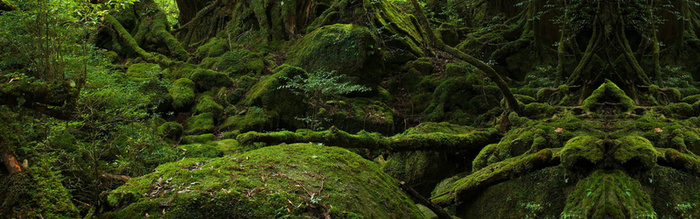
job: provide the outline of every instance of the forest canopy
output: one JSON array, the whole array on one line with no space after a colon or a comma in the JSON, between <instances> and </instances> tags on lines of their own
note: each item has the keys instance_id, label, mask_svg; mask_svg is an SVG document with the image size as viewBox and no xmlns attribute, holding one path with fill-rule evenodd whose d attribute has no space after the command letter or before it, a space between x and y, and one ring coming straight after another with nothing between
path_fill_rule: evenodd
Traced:
<instances>
[{"instance_id":1,"label":"forest canopy","mask_svg":"<svg viewBox=\"0 0 700 219\"><path fill-rule=\"evenodd\" d=\"M700 216L700 156L700 41L696 28L700 26L700 2L693 0L285 0L244 1L228 0L0 0L0 195L0 218L579 218L692 218Z\"/></svg>"}]
</instances>

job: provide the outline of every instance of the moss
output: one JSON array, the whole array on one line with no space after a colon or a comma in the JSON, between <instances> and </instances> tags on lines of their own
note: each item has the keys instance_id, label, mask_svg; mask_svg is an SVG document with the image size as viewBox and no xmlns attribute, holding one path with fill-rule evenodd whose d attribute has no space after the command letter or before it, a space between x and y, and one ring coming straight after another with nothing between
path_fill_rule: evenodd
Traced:
<instances>
[{"instance_id":1,"label":"moss","mask_svg":"<svg viewBox=\"0 0 700 219\"><path fill-rule=\"evenodd\" d=\"M203 143L199 143L183 145L177 146L184 151L184 157L191 158L196 158L200 157L205 158L211 158L220 157L237 154L242 152L242 151L237 141L233 139L225 139L227 140L213 141Z\"/></svg>"},{"instance_id":2,"label":"moss","mask_svg":"<svg viewBox=\"0 0 700 219\"><path fill-rule=\"evenodd\" d=\"M543 117L547 117L555 113L555 108L551 105L549 104L533 102L533 103L526 104L523 109L523 114L528 116L529 117L533 117L537 118L538 117L542 118Z\"/></svg>"},{"instance_id":3,"label":"moss","mask_svg":"<svg viewBox=\"0 0 700 219\"><path fill-rule=\"evenodd\" d=\"M222 55L228 51L229 47L227 40L215 37L210 39L209 40L209 41L205 44L197 48L196 52L195 50L195 54L198 58L217 57L218 57Z\"/></svg>"},{"instance_id":4,"label":"moss","mask_svg":"<svg viewBox=\"0 0 700 219\"><path fill-rule=\"evenodd\" d=\"M251 131L262 131L267 128L271 128L273 124L273 116L268 115L265 110L259 107L251 107L247 109L240 112L236 115L227 118L225 122L219 127L220 130L233 131L237 131L240 133Z\"/></svg>"},{"instance_id":5,"label":"moss","mask_svg":"<svg viewBox=\"0 0 700 219\"><path fill-rule=\"evenodd\" d=\"M157 132L158 130L159 135L169 139L176 140L180 139L184 133L184 129L182 125L178 123L174 122L166 122L159 126Z\"/></svg>"},{"instance_id":6,"label":"moss","mask_svg":"<svg viewBox=\"0 0 700 219\"><path fill-rule=\"evenodd\" d=\"M206 95L202 95L199 100L194 109L195 114L196 113L212 113L215 119L216 118L220 118L224 110L223 106L222 106L215 101L213 97Z\"/></svg>"},{"instance_id":7,"label":"moss","mask_svg":"<svg viewBox=\"0 0 700 219\"><path fill-rule=\"evenodd\" d=\"M213 88L218 87L228 87L232 85L231 79L225 74L210 70L200 69L195 69L189 78L195 83L198 91L207 91Z\"/></svg>"},{"instance_id":8,"label":"moss","mask_svg":"<svg viewBox=\"0 0 700 219\"><path fill-rule=\"evenodd\" d=\"M464 198L469 198L485 189L498 183L522 176L539 169L559 164L553 158L555 150L549 149L543 149L538 152L515 157L490 165L467 176L454 180L450 180L448 184L439 185L433 193L432 201L440 205L445 205L457 203L468 200Z\"/></svg>"},{"instance_id":9,"label":"moss","mask_svg":"<svg viewBox=\"0 0 700 219\"><path fill-rule=\"evenodd\" d=\"M251 73L255 75L259 75L266 69L266 65L264 57L259 53L252 52L245 50L236 50L227 52L220 57L216 67L218 70L226 73L230 76L239 75L245 75Z\"/></svg>"},{"instance_id":10,"label":"moss","mask_svg":"<svg viewBox=\"0 0 700 219\"><path fill-rule=\"evenodd\" d=\"M341 129L351 132L356 132L362 130L373 132L377 132L389 135L394 133L394 113L392 109L381 101L367 98L343 98L339 97L334 100L327 101L317 116L327 121L322 121L320 125L327 127L333 125Z\"/></svg>"},{"instance_id":11,"label":"moss","mask_svg":"<svg viewBox=\"0 0 700 219\"><path fill-rule=\"evenodd\" d=\"M189 79L185 78L181 78L173 82L172 86L168 88L168 90L173 100L173 104L176 109L185 109L194 104L195 98L195 83Z\"/></svg>"},{"instance_id":12,"label":"moss","mask_svg":"<svg viewBox=\"0 0 700 219\"><path fill-rule=\"evenodd\" d=\"M157 64L145 63L137 63L139 64L134 64L129 66L127 70L126 75L131 78L140 79L157 79L161 71L161 67Z\"/></svg>"},{"instance_id":13,"label":"moss","mask_svg":"<svg viewBox=\"0 0 700 219\"><path fill-rule=\"evenodd\" d=\"M205 143L216 140L215 139L215 135L211 133L206 133L208 134L195 135L191 135L183 136L181 142L181 143L185 144L204 143Z\"/></svg>"},{"instance_id":14,"label":"moss","mask_svg":"<svg viewBox=\"0 0 700 219\"><path fill-rule=\"evenodd\" d=\"M306 144L295 144L270 147L252 151L236 156L211 159L188 159L159 166L154 173L133 179L123 186L102 196L106 199L116 199L111 207L117 211L104 214L108 218L127 218L148 213L153 217L173 218L230 217L257 218L267 218L271 216L286 216L294 218L318 217L330 209L331 217L400 218L422 218L420 211L398 187L398 182L379 170L379 166L344 149ZM161 206L166 206L163 215ZM147 194L146 198L140 195Z\"/></svg>"},{"instance_id":15,"label":"moss","mask_svg":"<svg viewBox=\"0 0 700 219\"><path fill-rule=\"evenodd\" d=\"M662 107L661 108L662 112L672 115L677 116L682 118L695 116L699 114L698 113L693 106L693 105L686 103L675 103Z\"/></svg>"},{"instance_id":16,"label":"moss","mask_svg":"<svg viewBox=\"0 0 700 219\"><path fill-rule=\"evenodd\" d=\"M259 81L248 90L244 98L239 103L239 105L255 106L263 108L269 114L275 114L279 113L279 118L282 128L294 129L304 127L304 124L295 118L305 116L307 107L301 96L296 95L287 89L279 89L279 87L285 84L285 78L291 78L297 75L304 74L305 71L299 68L285 64L275 69L274 74L261 77Z\"/></svg>"},{"instance_id":17,"label":"moss","mask_svg":"<svg viewBox=\"0 0 700 219\"><path fill-rule=\"evenodd\" d=\"M471 72L469 68L468 70L466 63L447 63L447 65L445 67L445 73L447 77L457 77L466 74L467 72Z\"/></svg>"},{"instance_id":18,"label":"moss","mask_svg":"<svg viewBox=\"0 0 700 219\"><path fill-rule=\"evenodd\" d=\"M432 74L434 70L434 66L432 62L429 58L425 57L422 57L408 63L403 67L410 70L411 69L416 69L420 75L428 75Z\"/></svg>"},{"instance_id":19,"label":"moss","mask_svg":"<svg viewBox=\"0 0 700 219\"><path fill-rule=\"evenodd\" d=\"M455 216L466 219L493 218L560 218L560 215L566 204L566 194L572 189L575 184L575 176L568 173L566 169L560 166L557 166L535 171L526 175L503 182L484 189L478 195L474 195L471 199L459 204L454 207L455 211ZM465 177L464 175L460 175L450 179L455 180ZM449 181L445 179L444 186L448 185ZM436 191L446 191L443 189L436 189Z\"/></svg>"},{"instance_id":20,"label":"moss","mask_svg":"<svg viewBox=\"0 0 700 219\"><path fill-rule=\"evenodd\" d=\"M190 118L190 119L187 123L187 131L186 133L190 135L195 134L201 134L214 131L215 126L214 113L203 113Z\"/></svg>"},{"instance_id":21,"label":"moss","mask_svg":"<svg viewBox=\"0 0 700 219\"><path fill-rule=\"evenodd\" d=\"M3 195L0 198L0 215L9 218L76 218L80 216L78 210L71 201L71 197L67 189L62 185L60 176L53 170L48 162L48 157L39 156L32 160L30 168L18 173L7 176L0 176L0 182L3 186L0 187L0 191Z\"/></svg>"},{"instance_id":22,"label":"moss","mask_svg":"<svg viewBox=\"0 0 700 219\"><path fill-rule=\"evenodd\" d=\"M409 151L411 152L398 153L390 155L383 170L393 177L405 182L425 197L429 197L430 192L434 189L435 185L445 178L470 169L469 165L464 165L465 162L469 162L469 158L462 153L453 151L446 152L426 151ZM444 122L442 123L422 123L405 131L402 135L412 135L432 133L459 134L469 133L475 129L467 126L461 126Z\"/></svg>"},{"instance_id":23,"label":"moss","mask_svg":"<svg viewBox=\"0 0 700 219\"><path fill-rule=\"evenodd\" d=\"M562 165L569 169L591 168L602 161L604 157L603 146L602 140L591 136L578 136L567 141L560 153L561 161Z\"/></svg>"},{"instance_id":24,"label":"moss","mask_svg":"<svg viewBox=\"0 0 700 219\"><path fill-rule=\"evenodd\" d=\"M657 162L657 158L660 154L655 150L650 141L642 137L638 136L625 136L625 137L618 139L620 143L620 147L615 151L613 155L616 161L626 167L633 168L639 168L643 170L647 170L655 166Z\"/></svg>"},{"instance_id":25,"label":"moss","mask_svg":"<svg viewBox=\"0 0 700 219\"><path fill-rule=\"evenodd\" d=\"M601 218L605 217L620 218L658 218L651 204L651 200L648 194L644 192L640 183L636 180L630 177L624 172L620 170L597 170L586 178L578 182L575 191L571 193L567 199L567 204L564 210L561 214L563 218Z\"/></svg>"},{"instance_id":26,"label":"moss","mask_svg":"<svg viewBox=\"0 0 700 219\"><path fill-rule=\"evenodd\" d=\"M339 74L347 75L358 83L370 87L376 86L381 80L383 76L380 60L381 56L376 38L367 27L350 24L333 24L318 29L308 34L292 47L290 52L286 55L287 63L291 64L312 72L321 70L328 71L335 71Z\"/></svg>"},{"instance_id":27,"label":"moss","mask_svg":"<svg viewBox=\"0 0 700 219\"><path fill-rule=\"evenodd\" d=\"M626 95L624 91L622 90L610 80L606 80L600 87L593 91L591 95L583 101L582 108L589 112L597 112L602 109L604 105L611 103L620 103L612 107L606 107L609 108L613 108L621 112L630 112L636 108L634 101Z\"/></svg>"}]
</instances>

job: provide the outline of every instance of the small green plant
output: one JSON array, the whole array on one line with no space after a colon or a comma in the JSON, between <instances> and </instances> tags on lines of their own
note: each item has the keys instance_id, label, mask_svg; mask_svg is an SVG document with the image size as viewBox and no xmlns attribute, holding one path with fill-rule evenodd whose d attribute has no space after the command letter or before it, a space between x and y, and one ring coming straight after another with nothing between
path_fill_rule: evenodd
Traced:
<instances>
[{"instance_id":1,"label":"small green plant","mask_svg":"<svg viewBox=\"0 0 700 219\"><path fill-rule=\"evenodd\" d=\"M345 75L338 74L334 71L330 71L318 70L319 71L310 72L290 78L284 78L288 82L277 89L288 89L297 94L305 97L305 103L309 104L312 109L308 116L297 118L297 119L306 123L308 128L315 130L322 129L321 125L323 121L327 121L327 119L322 120L318 116L327 100L336 96L348 94L354 92L365 92L371 89L360 85L356 85L347 80Z\"/></svg>"}]
</instances>

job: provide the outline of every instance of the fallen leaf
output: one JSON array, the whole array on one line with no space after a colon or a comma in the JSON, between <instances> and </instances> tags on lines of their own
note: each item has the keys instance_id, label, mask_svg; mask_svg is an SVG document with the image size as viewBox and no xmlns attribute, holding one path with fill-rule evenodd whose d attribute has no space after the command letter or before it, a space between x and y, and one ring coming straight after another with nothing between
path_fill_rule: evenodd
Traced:
<instances>
[{"instance_id":1,"label":"fallen leaf","mask_svg":"<svg viewBox=\"0 0 700 219\"><path fill-rule=\"evenodd\" d=\"M654 129L654 132L659 133L663 132L663 130L657 127L657 128Z\"/></svg>"},{"instance_id":2,"label":"fallen leaf","mask_svg":"<svg viewBox=\"0 0 700 219\"><path fill-rule=\"evenodd\" d=\"M558 128L554 130L555 132L560 133L564 131L563 128Z\"/></svg>"}]
</instances>

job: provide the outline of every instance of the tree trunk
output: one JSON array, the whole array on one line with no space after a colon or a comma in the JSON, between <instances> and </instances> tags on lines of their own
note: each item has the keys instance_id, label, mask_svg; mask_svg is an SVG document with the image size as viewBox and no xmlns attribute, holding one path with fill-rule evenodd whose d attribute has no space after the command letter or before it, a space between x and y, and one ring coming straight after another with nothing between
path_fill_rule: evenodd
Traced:
<instances>
[{"instance_id":1,"label":"tree trunk","mask_svg":"<svg viewBox=\"0 0 700 219\"><path fill-rule=\"evenodd\" d=\"M200 10L206 7L214 1L212 0L176 0L180 13L178 18L180 25L184 25L193 19L197 14Z\"/></svg>"}]
</instances>

